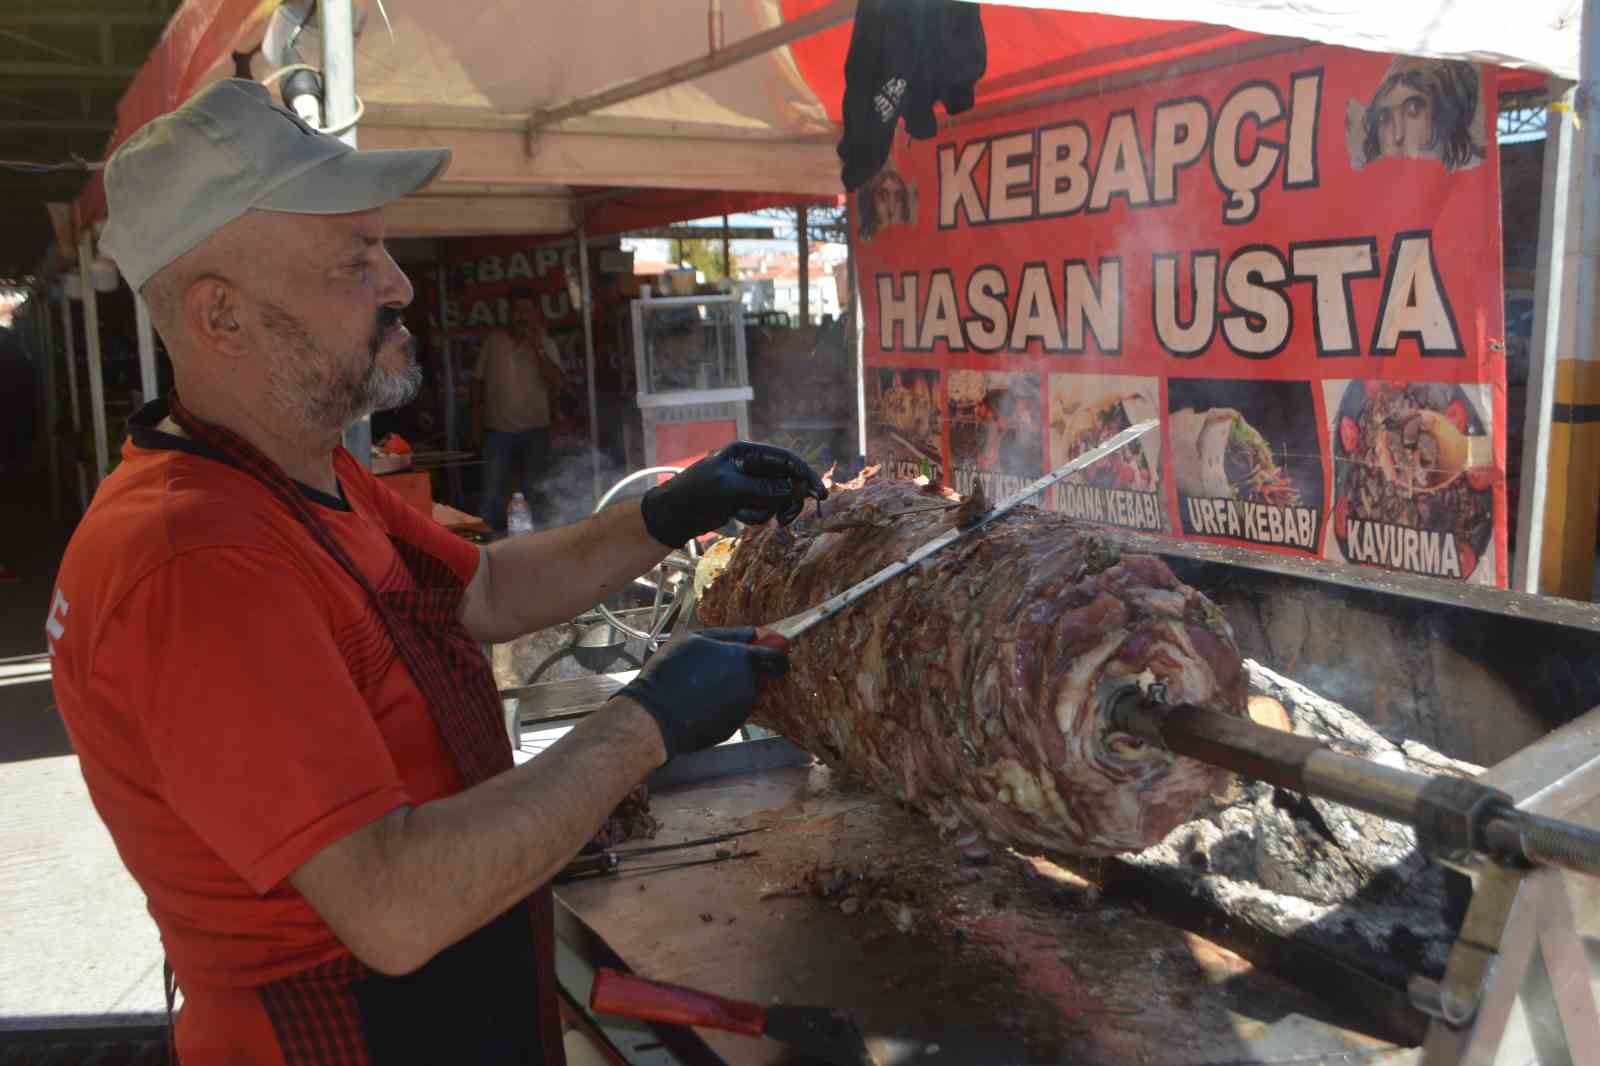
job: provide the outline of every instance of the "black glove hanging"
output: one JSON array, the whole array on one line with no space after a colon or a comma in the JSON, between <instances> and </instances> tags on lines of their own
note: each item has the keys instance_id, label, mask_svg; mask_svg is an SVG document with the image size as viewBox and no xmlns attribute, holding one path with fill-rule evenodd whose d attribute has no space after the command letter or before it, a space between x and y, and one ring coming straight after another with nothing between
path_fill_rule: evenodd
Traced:
<instances>
[{"instance_id":1,"label":"black glove hanging","mask_svg":"<svg viewBox=\"0 0 1600 1066\"><path fill-rule=\"evenodd\" d=\"M911 137L927 139L938 133L933 103L942 102L948 115L958 114L974 105L974 86L986 70L986 45L979 4L950 0L860 0L845 68L846 86L842 107L845 134L838 147L844 187L852 192L872 178L887 160L901 116Z\"/></svg>"},{"instance_id":2,"label":"black glove hanging","mask_svg":"<svg viewBox=\"0 0 1600 1066\"><path fill-rule=\"evenodd\" d=\"M785 525L799 515L806 498L826 499L827 491L821 479L800 456L776 446L737 441L646 492L640 504L647 532L659 542L676 549L691 539L719 528L735 517L748 524L761 524L774 517Z\"/></svg>"}]
</instances>

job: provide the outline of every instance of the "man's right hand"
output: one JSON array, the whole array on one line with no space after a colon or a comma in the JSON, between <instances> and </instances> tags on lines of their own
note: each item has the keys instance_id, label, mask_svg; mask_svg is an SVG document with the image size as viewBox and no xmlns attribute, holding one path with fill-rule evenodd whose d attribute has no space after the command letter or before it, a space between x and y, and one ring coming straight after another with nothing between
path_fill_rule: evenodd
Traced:
<instances>
[{"instance_id":1,"label":"man's right hand","mask_svg":"<svg viewBox=\"0 0 1600 1066\"><path fill-rule=\"evenodd\" d=\"M747 720L758 693L760 678L782 676L788 669L787 656L781 651L752 645L754 628L709 629L669 644L647 663L641 673L618 694L633 699L656 720L668 758L709 747L727 738Z\"/></svg>"}]
</instances>

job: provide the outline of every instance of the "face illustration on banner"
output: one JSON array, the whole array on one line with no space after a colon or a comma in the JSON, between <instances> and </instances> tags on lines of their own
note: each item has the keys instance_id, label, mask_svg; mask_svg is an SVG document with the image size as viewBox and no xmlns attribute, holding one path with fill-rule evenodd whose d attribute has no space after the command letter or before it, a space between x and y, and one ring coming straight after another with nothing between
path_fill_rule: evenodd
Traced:
<instances>
[{"instance_id":1,"label":"face illustration on banner","mask_svg":"<svg viewBox=\"0 0 1600 1066\"><path fill-rule=\"evenodd\" d=\"M1495 489L1501 478L1484 416L1484 386L1352 380L1324 382L1335 471L1333 518L1324 552L1328 557L1431 576L1493 583Z\"/></svg>"},{"instance_id":2,"label":"face illustration on banner","mask_svg":"<svg viewBox=\"0 0 1600 1066\"><path fill-rule=\"evenodd\" d=\"M857 192L857 208L860 220L858 233L863 241L870 241L881 230L889 226L915 223L917 216L917 198L915 186L909 183L890 160Z\"/></svg>"},{"instance_id":3,"label":"face illustration on banner","mask_svg":"<svg viewBox=\"0 0 1600 1066\"><path fill-rule=\"evenodd\" d=\"M1476 167L1487 157L1478 68L1470 63L1397 57L1367 104L1352 99L1347 106L1346 135L1353 169L1358 170L1381 158L1442 161L1447 171Z\"/></svg>"}]
</instances>

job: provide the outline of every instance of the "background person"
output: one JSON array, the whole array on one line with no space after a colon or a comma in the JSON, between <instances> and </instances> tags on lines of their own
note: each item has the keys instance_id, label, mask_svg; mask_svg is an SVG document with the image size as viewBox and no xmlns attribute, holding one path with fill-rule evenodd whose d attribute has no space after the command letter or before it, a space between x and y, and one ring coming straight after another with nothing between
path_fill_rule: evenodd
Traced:
<instances>
[{"instance_id":1,"label":"background person","mask_svg":"<svg viewBox=\"0 0 1600 1066\"><path fill-rule=\"evenodd\" d=\"M483 341L473 379L473 409L479 421L485 460L480 516L497 533L507 530L507 508L512 492L521 490L537 523L544 513L544 480L551 464L551 426L555 405L566 387L557 346L549 334L535 294L529 289L514 290L510 300L510 329L494 331Z\"/></svg>"}]
</instances>

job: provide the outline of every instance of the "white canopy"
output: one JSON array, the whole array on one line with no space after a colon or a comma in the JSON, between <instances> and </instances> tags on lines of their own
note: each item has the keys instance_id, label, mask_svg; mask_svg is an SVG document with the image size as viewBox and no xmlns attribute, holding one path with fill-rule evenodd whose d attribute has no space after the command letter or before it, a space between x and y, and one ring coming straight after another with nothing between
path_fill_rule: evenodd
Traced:
<instances>
[{"instance_id":1,"label":"white canopy","mask_svg":"<svg viewBox=\"0 0 1600 1066\"><path fill-rule=\"evenodd\" d=\"M1581 0L1524 0L1512 5L1481 0L1008 0L1008 5L1157 20L1201 22L1240 29L1264 35L1294 37L1370 51L1467 60L1546 72L1570 80L1578 80Z\"/></svg>"}]
</instances>

